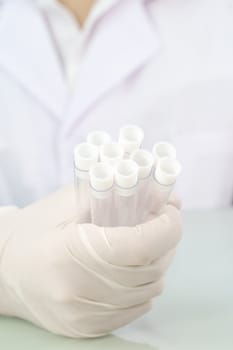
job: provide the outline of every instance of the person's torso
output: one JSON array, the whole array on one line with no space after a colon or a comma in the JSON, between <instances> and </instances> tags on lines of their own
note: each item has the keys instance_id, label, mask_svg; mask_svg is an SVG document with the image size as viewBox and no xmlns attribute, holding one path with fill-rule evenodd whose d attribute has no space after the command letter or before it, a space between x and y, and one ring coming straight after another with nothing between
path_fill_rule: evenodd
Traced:
<instances>
[{"instance_id":1,"label":"person's torso","mask_svg":"<svg viewBox=\"0 0 233 350\"><path fill-rule=\"evenodd\" d=\"M186 208L197 207L215 207L231 205L233 190L233 51L233 9L229 1L181 1L161 0L152 1L145 5L143 1L130 1L120 2L97 23L87 42L76 85L71 94L62 74L59 59L42 17L33 7L10 5L0 10L0 186L0 204L25 204L43 196L72 179L73 173L73 146L85 140L86 133L95 129L106 129L116 139L118 129L125 124L138 124L144 128L146 137L144 145L150 149L155 141L166 140L173 142L177 146L178 156L184 168L177 187ZM15 22L19 26L12 27Z\"/></svg>"}]
</instances>

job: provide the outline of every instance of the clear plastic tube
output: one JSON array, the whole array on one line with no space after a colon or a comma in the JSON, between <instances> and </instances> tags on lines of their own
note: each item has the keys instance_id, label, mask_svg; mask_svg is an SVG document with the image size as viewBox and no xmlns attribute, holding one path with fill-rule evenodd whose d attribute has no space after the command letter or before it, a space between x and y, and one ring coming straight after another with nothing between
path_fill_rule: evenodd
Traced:
<instances>
[{"instance_id":1,"label":"clear plastic tube","mask_svg":"<svg viewBox=\"0 0 233 350\"><path fill-rule=\"evenodd\" d=\"M152 171L154 164L154 158L151 152L147 151L148 150L139 149L132 154L131 157L132 160L135 161L138 166L138 183L136 191L136 212L137 224L141 224L141 223L145 222L148 215L148 199L150 195L149 190L149 183Z\"/></svg>"},{"instance_id":2,"label":"clear plastic tube","mask_svg":"<svg viewBox=\"0 0 233 350\"><path fill-rule=\"evenodd\" d=\"M154 145L152 154L147 150L140 149L144 136L144 132L140 127L133 125L127 125L120 130L119 139L119 143L111 142L111 138L109 134L103 131L97 130L88 134L86 143L83 143L76 146L74 152L75 174L75 183L77 203L78 222L82 223L91 222L100 226L133 226L142 223L151 218L151 214L158 213L168 200L177 178L181 170L180 164L176 159L176 150L174 146L167 142L161 142Z\"/></svg>"},{"instance_id":3,"label":"clear plastic tube","mask_svg":"<svg viewBox=\"0 0 233 350\"><path fill-rule=\"evenodd\" d=\"M90 207L89 181L89 171L92 166L98 162L99 153L97 147L93 145L87 143L83 143L76 146L74 150L75 180L74 178L75 183L75 187L77 207L77 221L80 223L91 222Z\"/></svg>"},{"instance_id":4,"label":"clear plastic tube","mask_svg":"<svg viewBox=\"0 0 233 350\"><path fill-rule=\"evenodd\" d=\"M80 223L89 223L91 222L90 201L89 180L89 172L87 171L82 171L76 168L75 169L75 193L76 197L77 217L77 222Z\"/></svg>"},{"instance_id":5,"label":"clear plastic tube","mask_svg":"<svg viewBox=\"0 0 233 350\"><path fill-rule=\"evenodd\" d=\"M151 192L149 208L151 209L150 212L154 213L158 213L161 209L168 201L170 195L173 189L177 179L181 171L181 165L177 160L168 158L163 158L165 159L160 159L154 172L152 180L150 184L150 194Z\"/></svg>"},{"instance_id":6,"label":"clear plastic tube","mask_svg":"<svg viewBox=\"0 0 233 350\"><path fill-rule=\"evenodd\" d=\"M136 223L136 190L138 179L138 167L136 163L132 160L121 160L117 165L115 169L115 178L114 201L114 208L115 214L113 226L134 226Z\"/></svg>"},{"instance_id":7,"label":"clear plastic tube","mask_svg":"<svg viewBox=\"0 0 233 350\"><path fill-rule=\"evenodd\" d=\"M113 192L114 174L113 169L110 165L103 163L99 163L90 169L90 178L91 198L90 202L91 212L91 221L95 224L101 226L113 226Z\"/></svg>"},{"instance_id":8,"label":"clear plastic tube","mask_svg":"<svg viewBox=\"0 0 233 350\"><path fill-rule=\"evenodd\" d=\"M119 140L119 144L121 144L124 149L126 159L127 158L133 153L133 152L141 147L142 142L144 138L144 134L143 130L139 127L134 125L127 125L120 129Z\"/></svg>"}]
</instances>

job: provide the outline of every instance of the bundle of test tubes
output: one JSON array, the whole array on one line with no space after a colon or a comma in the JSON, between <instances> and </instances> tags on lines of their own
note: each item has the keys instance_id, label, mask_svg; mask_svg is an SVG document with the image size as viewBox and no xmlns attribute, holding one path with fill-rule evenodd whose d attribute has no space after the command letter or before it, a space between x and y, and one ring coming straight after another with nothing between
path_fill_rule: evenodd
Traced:
<instances>
[{"instance_id":1,"label":"bundle of test tubes","mask_svg":"<svg viewBox=\"0 0 233 350\"><path fill-rule=\"evenodd\" d=\"M75 182L78 210L78 219L79 223L93 223L100 226L133 226L149 220L151 216L159 213L161 209L167 202L175 184L181 169L180 163L176 159L176 150L174 146L167 142L160 142L155 144L151 152L141 148L144 137L144 133L142 129L137 126L129 125L120 129L118 142L113 142L108 134L103 131L95 131L88 134L86 142L77 145L74 150Z\"/></svg>"}]
</instances>

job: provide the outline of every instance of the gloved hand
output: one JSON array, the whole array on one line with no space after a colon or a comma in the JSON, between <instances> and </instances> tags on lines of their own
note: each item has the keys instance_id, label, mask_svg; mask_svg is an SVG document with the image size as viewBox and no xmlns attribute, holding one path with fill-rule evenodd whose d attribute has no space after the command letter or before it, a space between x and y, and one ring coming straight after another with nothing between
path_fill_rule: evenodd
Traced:
<instances>
[{"instance_id":1,"label":"gloved hand","mask_svg":"<svg viewBox=\"0 0 233 350\"><path fill-rule=\"evenodd\" d=\"M181 222L179 210L172 204L167 205L159 216L140 226L128 228L103 228L90 224L77 224L73 191L73 187L63 189L53 195L24 209L13 210L0 220L0 237L6 237L0 246L0 313L26 319L46 329L58 334L74 337L94 337L106 334L130 322L146 312L150 309L152 298L161 294L163 287L163 276L169 265L174 253L175 248L181 237Z\"/></svg>"}]
</instances>

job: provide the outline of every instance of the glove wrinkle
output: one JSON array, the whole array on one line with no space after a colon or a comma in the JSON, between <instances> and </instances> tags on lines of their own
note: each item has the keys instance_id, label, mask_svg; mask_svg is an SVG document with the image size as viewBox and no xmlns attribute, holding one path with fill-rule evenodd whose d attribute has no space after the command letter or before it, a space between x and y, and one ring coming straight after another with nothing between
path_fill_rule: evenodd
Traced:
<instances>
[{"instance_id":1,"label":"glove wrinkle","mask_svg":"<svg viewBox=\"0 0 233 350\"><path fill-rule=\"evenodd\" d=\"M110 243L107 237L106 230L106 229L104 226L101 230L101 233L107 246L111 251L113 248Z\"/></svg>"},{"instance_id":2,"label":"glove wrinkle","mask_svg":"<svg viewBox=\"0 0 233 350\"><path fill-rule=\"evenodd\" d=\"M75 296L74 299L76 301L84 303L89 305L96 306L101 306L101 307L113 310L118 309L127 309L125 308L120 308L119 306L112 304L105 303L94 300L89 298L85 298L80 296Z\"/></svg>"},{"instance_id":3,"label":"glove wrinkle","mask_svg":"<svg viewBox=\"0 0 233 350\"><path fill-rule=\"evenodd\" d=\"M66 247L67 250L70 255L75 262L82 267L82 269L86 270L87 271L95 276L100 280L101 280L107 284L108 286L112 288L112 287L122 289L127 288L131 289L130 288L123 285L114 281L114 280L107 279L106 277L102 276L98 273L92 269L86 266L76 257L73 254L69 247Z\"/></svg>"}]
</instances>

